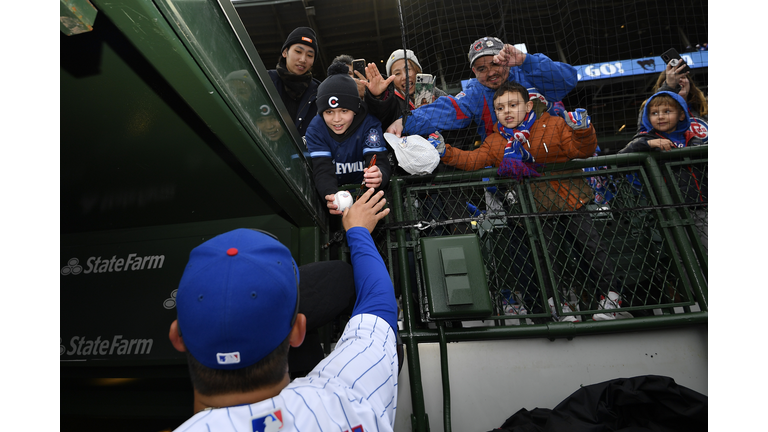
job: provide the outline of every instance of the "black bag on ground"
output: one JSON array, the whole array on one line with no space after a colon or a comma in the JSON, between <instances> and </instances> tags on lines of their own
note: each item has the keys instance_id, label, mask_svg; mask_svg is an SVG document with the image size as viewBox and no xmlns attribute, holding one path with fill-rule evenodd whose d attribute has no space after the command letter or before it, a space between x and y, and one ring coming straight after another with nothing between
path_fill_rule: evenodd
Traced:
<instances>
[{"instance_id":1,"label":"black bag on ground","mask_svg":"<svg viewBox=\"0 0 768 432\"><path fill-rule=\"evenodd\" d=\"M670 377L648 375L630 378L621 378L582 387L560 403L554 409L536 408L531 411L522 409L507 419L501 427L492 432L588 432L614 431L633 432L649 431L660 432L707 430L708 424L708 397L677 384Z\"/></svg>"}]
</instances>

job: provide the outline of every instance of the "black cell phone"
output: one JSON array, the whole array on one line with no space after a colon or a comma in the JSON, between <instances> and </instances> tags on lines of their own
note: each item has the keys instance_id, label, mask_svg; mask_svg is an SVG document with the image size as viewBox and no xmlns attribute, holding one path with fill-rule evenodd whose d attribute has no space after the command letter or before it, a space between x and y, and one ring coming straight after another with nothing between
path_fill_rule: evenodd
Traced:
<instances>
[{"instance_id":1,"label":"black cell phone","mask_svg":"<svg viewBox=\"0 0 768 432\"><path fill-rule=\"evenodd\" d=\"M354 60L353 61L353 72L356 71L360 72L360 73L364 78L365 76L365 68L366 66L365 59L356 59ZM356 73L355 75L354 73L354 78L359 78Z\"/></svg>"},{"instance_id":2,"label":"black cell phone","mask_svg":"<svg viewBox=\"0 0 768 432\"><path fill-rule=\"evenodd\" d=\"M664 61L665 65L671 62L673 67L676 67L681 61L684 65L685 62L674 48L672 48L661 54L661 59ZM690 70L689 66L686 64L684 68L680 72L681 74L689 72Z\"/></svg>"}]
</instances>

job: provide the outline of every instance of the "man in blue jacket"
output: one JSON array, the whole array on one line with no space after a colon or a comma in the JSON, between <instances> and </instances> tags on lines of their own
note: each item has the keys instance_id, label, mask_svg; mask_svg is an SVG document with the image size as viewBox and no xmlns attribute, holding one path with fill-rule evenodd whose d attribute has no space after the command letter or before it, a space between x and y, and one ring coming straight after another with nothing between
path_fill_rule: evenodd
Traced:
<instances>
[{"instance_id":1,"label":"man in blue jacket","mask_svg":"<svg viewBox=\"0 0 768 432\"><path fill-rule=\"evenodd\" d=\"M559 101L573 89L577 82L577 70L568 64L553 61L543 54L527 54L495 37L484 37L474 42L470 47L468 55L471 68L477 79L472 79L466 89L455 96L440 97L432 103L411 111L403 129L403 118L394 121L386 130L396 135L407 134L427 135L436 131L462 129L474 122L478 127L478 133L483 141L491 131L497 120L493 105L493 93L504 81L515 81L529 89L529 93L537 94L549 101L550 111L554 111L552 102Z\"/></svg>"}]
</instances>

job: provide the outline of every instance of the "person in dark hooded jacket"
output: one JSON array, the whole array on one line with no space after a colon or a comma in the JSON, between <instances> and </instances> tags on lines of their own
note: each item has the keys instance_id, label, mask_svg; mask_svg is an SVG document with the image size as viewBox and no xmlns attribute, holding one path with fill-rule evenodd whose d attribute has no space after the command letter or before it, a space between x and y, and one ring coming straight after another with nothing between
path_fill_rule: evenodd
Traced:
<instances>
[{"instance_id":1,"label":"person in dark hooded jacket","mask_svg":"<svg viewBox=\"0 0 768 432\"><path fill-rule=\"evenodd\" d=\"M281 56L275 69L269 71L270 76L290 116L297 128L300 136L304 136L307 128L317 113L317 92L320 81L312 77L312 67L318 52L318 47L315 32L309 27L300 27L291 32L281 48Z\"/></svg>"}]
</instances>

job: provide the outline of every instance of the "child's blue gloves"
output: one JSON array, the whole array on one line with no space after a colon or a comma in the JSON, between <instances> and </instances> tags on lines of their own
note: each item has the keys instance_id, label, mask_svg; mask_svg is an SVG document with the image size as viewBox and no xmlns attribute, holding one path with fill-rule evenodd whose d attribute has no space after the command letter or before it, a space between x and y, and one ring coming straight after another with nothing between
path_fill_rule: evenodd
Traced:
<instances>
[{"instance_id":1,"label":"child's blue gloves","mask_svg":"<svg viewBox=\"0 0 768 432\"><path fill-rule=\"evenodd\" d=\"M576 130L585 129L589 128L591 121L590 117L587 113L586 109L581 108L577 108L576 110L571 112L567 112L564 116L566 122L572 129Z\"/></svg>"},{"instance_id":2,"label":"child's blue gloves","mask_svg":"<svg viewBox=\"0 0 768 432\"><path fill-rule=\"evenodd\" d=\"M430 134L427 140L430 143L435 147L438 152L439 156L442 157L445 155L445 142L443 136L437 131L434 133Z\"/></svg>"}]
</instances>

